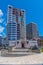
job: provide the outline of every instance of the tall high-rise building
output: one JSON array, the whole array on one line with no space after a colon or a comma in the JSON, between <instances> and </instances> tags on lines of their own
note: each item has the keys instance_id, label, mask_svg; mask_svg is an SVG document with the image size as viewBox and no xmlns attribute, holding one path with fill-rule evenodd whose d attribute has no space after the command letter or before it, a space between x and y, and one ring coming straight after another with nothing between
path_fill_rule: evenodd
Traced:
<instances>
[{"instance_id":1,"label":"tall high-rise building","mask_svg":"<svg viewBox=\"0 0 43 65\"><path fill-rule=\"evenodd\" d=\"M26 40L26 26L25 23L26 25L25 20L25 11L21 10L21 39Z\"/></svg>"},{"instance_id":2,"label":"tall high-rise building","mask_svg":"<svg viewBox=\"0 0 43 65\"><path fill-rule=\"evenodd\" d=\"M31 22L32 23L27 24L26 29L26 33L27 31L26 36L27 34L27 39L38 39L38 34L37 25L35 23Z\"/></svg>"},{"instance_id":3,"label":"tall high-rise building","mask_svg":"<svg viewBox=\"0 0 43 65\"><path fill-rule=\"evenodd\" d=\"M16 16L14 10L12 6L8 6L8 14L7 18L8 16L7 23L7 39L10 46L14 45L15 46L16 45L17 37L17 27L16 20Z\"/></svg>"},{"instance_id":4,"label":"tall high-rise building","mask_svg":"<svg viewBox=\"0 0 43 65\"><path fill-rule=\"evenodd\" d=\"M7 33L6 31L7 35L7 44L8 42L9 46L13 46L18 47L16 46L21 47L23 46L24 48L26 45L25 46L26 42L26 31L25 18L25 11L20 9L14 8L12 6L8 6L7 21Z\"/></svg>"},{"instance_id":5,"label":"tall high-rise building","mask_svg":"<svg viewBox=\"0 0 43 65\"><path fill-rule=\"evenodd\" d=\"M17 40L20 40L20 21L21 23L20 16L20 10L19 9L15 9L14 7L16 18L17 30Z\"/></svg>"}]
</instances>

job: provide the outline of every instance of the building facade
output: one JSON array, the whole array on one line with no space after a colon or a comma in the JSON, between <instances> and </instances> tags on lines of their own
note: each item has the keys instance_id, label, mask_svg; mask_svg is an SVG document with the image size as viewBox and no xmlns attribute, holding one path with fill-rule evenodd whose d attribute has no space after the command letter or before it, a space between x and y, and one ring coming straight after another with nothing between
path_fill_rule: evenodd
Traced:
<instances>
[{"instance_id":1,"label":"building facade","mask_svg":"<svg viewBox=\"0 0 43 65\"><path fill-rule=\"evenodd\" d=\"M14 13L13 7L12 6L8 6L8 13L7 26L7 39L10 47L11 46L15 46L16 45L17 37L17 30L16 21L16 17Z\"/></svg>"},{"instance_id":2,"label":"building facade","mask_svg":"<svg viewBox=\"0 0 43 65\"><path fill-rule=\"evenodd\" d=\"M2 41L2 36L0 36L0 45L1 47L3 42Z\"/></svg>"},{"instance_id":3,"label":"building facade","mask_svg":"<svg viewBox=\"0 0 43 65\"><path fill-rule=\"evenodd\" d=\"M26 31L25 18L25 11L24 10L20 10L16 8L11 7L13 6L8 6L7 21L7 33L6 31L7 35L7 44L8 42L9 46L13 46L17 48L26 47Z\"/></svg>"},{"instance_id":4,"label":"building facade","mask_svg":"<svg viewBox=\"0 0 43 65\"><path fill-rule=\"evenodd\" d=\"M27 39L38 39L39 36L38 33L37 27L35 23L32 22L28 24L27 23L26 30Z\"/></svg>"},{"instance_id":5,"label":"building facade","mask_svg":"<svg viewBox=\"0 0 43 65\"><path fill-rule=\"evenodd\" d=\"M43 36L39 36L38 43L39 46L42 47L43 47Z\"/></svg>"}]
</instances>

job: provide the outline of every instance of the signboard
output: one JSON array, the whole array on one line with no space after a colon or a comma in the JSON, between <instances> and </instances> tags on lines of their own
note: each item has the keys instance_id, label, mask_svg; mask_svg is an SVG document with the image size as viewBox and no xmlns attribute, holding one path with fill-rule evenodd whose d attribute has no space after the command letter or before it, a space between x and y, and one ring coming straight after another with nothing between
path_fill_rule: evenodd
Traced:
<instances>
[{"instance_id":1,"label":"signboard","mask_svg":"<svg viewBox=\"0 0 43 65\"><path fill-rule=\"evenodd\" d=\"M37 41L30 40L29 43L30 47L31 46L37 45L36 46L38 45Z\"/></svg>"},{"instance_id":2,"label":"signboard","mask_svg":"<svg viewBox=\"0 0 43 65\"><path fill-rule=\"evenodd\" d=\"M16 41L9 41L9 46L16 46Z\"/></svg>"}]
</instances>

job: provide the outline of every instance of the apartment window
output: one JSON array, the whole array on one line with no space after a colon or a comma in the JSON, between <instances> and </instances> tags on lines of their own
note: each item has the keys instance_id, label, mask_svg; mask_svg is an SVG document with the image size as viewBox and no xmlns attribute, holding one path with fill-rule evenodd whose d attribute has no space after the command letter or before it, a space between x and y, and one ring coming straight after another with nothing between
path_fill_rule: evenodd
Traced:
<instances>
[{"instance_id":1,"label":"apartment window","mask_svg":"<svg viewBox=\"0 0 43 65\"><path fill-rule=\"evenodd\" d=\"M27 43L28 45L28 40Z\"/></svg>"},{"instance_id":2,"label":"apartment window","mask_svg":"<svg viewBox=\"0 0 43 65\"><path fill-rule=\"evenodd\" d=\"M19 44L19 41L17 41L17 44Z\"/></svg>"}]
</instances>

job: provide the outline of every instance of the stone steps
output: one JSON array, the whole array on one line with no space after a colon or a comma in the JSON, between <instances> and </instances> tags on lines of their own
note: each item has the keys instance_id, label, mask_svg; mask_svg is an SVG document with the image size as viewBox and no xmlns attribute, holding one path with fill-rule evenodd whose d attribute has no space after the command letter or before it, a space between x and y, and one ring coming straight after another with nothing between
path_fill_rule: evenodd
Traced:
<instances>
[{"instance_id":1,"label":"stone steps","mask_svg":"<svg viewBox=\"0 0 43 65\"><path fill-rule=\"evenodd\" d=\"M3 50L1 51L1 55L6 56L4 55L9 56L20 55L31 54L32 54L31 50L27 49L16 49L13 51Z\"/></svg>"},{"instance_id":2,"label":"stone steps","mask_svg":"<svg viewBox=\"0 0 43 65\"><path fill-rule=\"evenodd\" d=\"M33 52L8 52L9 55L14 54L31 54Z\"/></svg>"},{"instance_id":3,"label":"stone steps","mask_svg":"<svg viewBox=\"0 0 43 65\"><path fill-rule=\"evenodd\" d=\"M29 49L15 49L14 51L2 50L1 53L2 56L13 56L24 55L29 55L37 53L35 52L37 51L33 51Z\"/></svg>"},{"instance_id":4,"label":"stone steps","mask_svg":"<svg viewBox=\"0 0 43 65\"><path fill-rule=\"evenodd\" d=\"M13 52L27 52L32 50L29 49L25 49L27 48L23 49L21 48L19 49L12 49Z\"/></svg>"}]
</instances>

